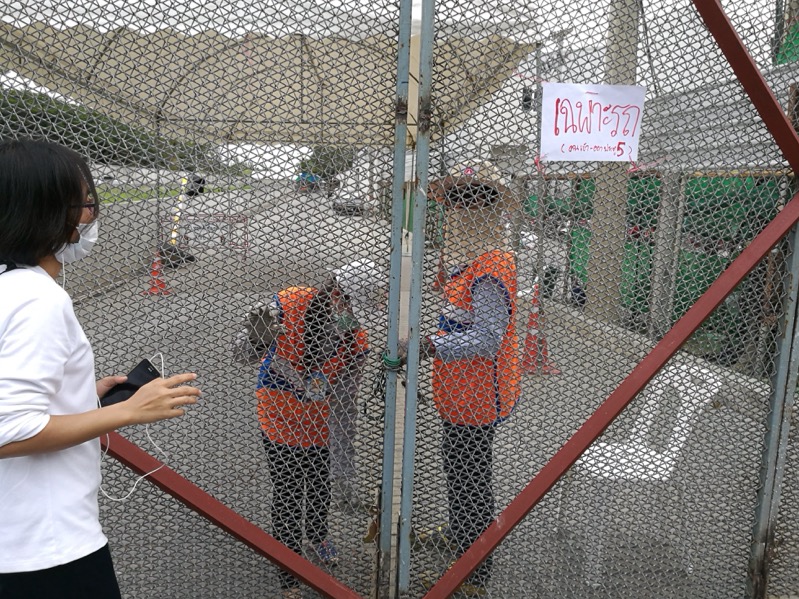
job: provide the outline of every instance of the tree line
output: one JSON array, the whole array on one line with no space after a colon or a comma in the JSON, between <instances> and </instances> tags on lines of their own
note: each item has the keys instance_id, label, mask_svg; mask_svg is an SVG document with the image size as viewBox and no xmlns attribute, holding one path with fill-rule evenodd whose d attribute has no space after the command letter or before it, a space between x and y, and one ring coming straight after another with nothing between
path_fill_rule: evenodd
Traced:
<instances>
[{"instance_id":1,"label":"tree line","mask_svg":"<svg viewBox=\"0 0 799 599\"><path fill-rule=\"evenodd\" d=\"M159 135L143 127L132 126L83 106L66 102L41 93L11 89L0 89L0 138L16 138L25 137L48 140L60 143L80 153L93 163L138 167L204 171L208 170L231 171L230 167L222 164L214 154L211 146L199 144L191 141L170 139Z\"/></svg>"}]
</instances>

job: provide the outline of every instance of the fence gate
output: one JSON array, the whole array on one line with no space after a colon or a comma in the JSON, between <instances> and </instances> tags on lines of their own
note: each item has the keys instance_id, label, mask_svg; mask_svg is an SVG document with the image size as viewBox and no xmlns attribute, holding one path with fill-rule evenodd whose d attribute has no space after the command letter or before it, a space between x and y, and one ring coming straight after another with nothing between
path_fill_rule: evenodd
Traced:
<instances>
[{"instance_id":1,"label":"fence gate","mask_svg":"<svg viewBox=\"0 0 799 599\"><path fill-rule=\"evenodd\" d=\"M197 371L204 399L184 417L106 437L101 513L125 598L297 597L288 593L285 569L298 577L300 597L360 597L781 597L799 594L795 396L797 364L796 201L799 14L793 2L684 0L387 1L286 2L279 0L43 3L4 2L0 22L0 129L2 138L36 137L67 144L89 159L101 201L100 243L89 258L67 268L61 277L96 352L98 376L127 371L146 356L166 374ZM265 441L259 421L259 364L236 362L233 345L245 314L287 288L322 288L332 275L345 287L369 344L356 396L341 383L324 409L332 435L318 452L306 471L279 468L303 451ZM551 83L645 87L637 156L594 148L593 156L540 153L559 125L582 134L611 125L609 111L550 101ZM304 538L295 538L282 523L304 518ZM281 500L307 494L307 505L280 510ZM327 531L317 523L320 503L327 506ZM305 494L284 490L303 478ZM484 412L464 411L464 397Z\"/></svg>"},{"instance_id":2,"label":"fence gate","mask_svg":"<svg viewBox=\"0 0 799 599\"><path fill-rule=\"evenodd\" d=\"M411 343L406 404L398 587L409 596L443 597L453 593L519 597L764 596L769 573L775 595L796 589L783 565L795 546L776 512L780 493L791 497L789 477L778 474L788 455L795 355L783 340L793 329L793 242L781 237L792 226L796 138L780 107L793 106L796 69L792 52L795 7L781 6L775 21L773 3L726 3L727 16L712 2L608 2L422 5L422 66L431 57L431 77L421 76L420 106L430 105L430 129L417 143L418 186L413 235L429 232L424 243L414 237L409 328L423 337L419 349ZM493 355L506 320L492 330L489 299L464 298L457 289L469 276L503 278L482 259L479 271L451 269L502 245L514 251L519 291L502 286L518 338L521 382L518 404L507 420L492 429L451 425L486 423L451 398L495 397L500 417L514 371L500 356L492 364L495 373L479 371L480 356ZM588 149L579 142L555 156L538 153L561 128L585 135L610 123L614 107L588 95L583 104L545 100L554 82L646 86L639 153L618 162L601 155L602 145L581 161L568 154ZM468 89L449 85L445 44L464 30L530 46L497 91L453 131L450 116L436 101L460 93L463 99L492 83L477 75ZM470 198L462 179L492 179L512 193L489 208L451 209ZM438 333L436 361L425 360L426 335ZM513 61L511 51L494 54L495 73ZM462 314L464 302L481 302L481 317ZM462 54L462 69L478 74L477 59ZM466 554L462 555L495 514L501 514ZM469 372L458 372L464 355L473 356ZM744 40L752 58L745 55L732 30Z\"/></svg>"},{"instance_id":3,"label":"fence gate","mask_svg":"<svg viewBox=\"0 0 799 599\"><path fill-rule=\"evenodd\" d=\"M149 475L158 486L138 482L140 476L110 457L104 460L103 518L126 597L219 597L280 596L279 568L263 558L263 553L301 573L307 582L342 597L368 596L375 589L377 545L368 536L376 514L382 479L385 396L381 355L387 346L386 297L389 283L390 219L400 18L397 2L294 3L265 1L209 3L82 0L74 3L13 2L2 5L2 137L42 137L70 145L90 160L102 203L101 242L90 258L64 272L64 282L96 351L98 375L124 372L148 356L166 374L195 370L204 391L202 403L185 418L122 432L126 438L167 466ZM252 306L289 286L321 287L333 272L348 280L356 315L368 331L370 345L357 406L341 399L329 419L351 442L332 457L333 480L326 538L337 548L339 565L333 571L321 562L315 547L321 539L303 539L299 549L310 563L278 550L263 531L273 533L272 488L255 393L259 365L235 363L231 346L242 318ZM119 437L109 438L109 452L144 473L157 468ZM177 500L176 496L245 543L230 537Z\"/></svg>"}]
</instances>

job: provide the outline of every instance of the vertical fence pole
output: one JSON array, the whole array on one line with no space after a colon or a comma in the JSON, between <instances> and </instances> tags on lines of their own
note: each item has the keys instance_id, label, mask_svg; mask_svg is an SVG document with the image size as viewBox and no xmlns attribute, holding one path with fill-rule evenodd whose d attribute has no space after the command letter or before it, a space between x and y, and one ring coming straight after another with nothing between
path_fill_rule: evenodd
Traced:
<instances>
[{"instance_id":1,"label":"vertical fence pole","mask_svg":"<svg viewBox=\"0 0 799 599\"><path fill-rule=\"evenodd\" d=\"M418 127L416 150L416 168L415 179L419 184L413 199L412 248L411 253L412 267L411 271L407 362L408 366L403 441L402 475L398 543L398 593L407 593L409 588L410 542L415 446L416 417L419 371L419 347L421 300L424 248L424 232L426 216L431 114L431 83L435 4L434 0L422 0L420 44Z\"/></svg>"},{"instance_id":2,"label":"vertical fence pole","mask_svg":"<svg viewBox=\"0 0 799 599\"><path fill-rule=\"evenodd\" d=\"M412 14L412 0L400 0L396 93L395 126L392 189L390 258L390 274L388 308L387 353L384 358L386 373L382 475L380 498L378 564L376 596L387 597L390 588L392 516L395 450L397 381L400 299L401 288L400 284L402 263L402 235L404 211L405 155L406 147L411 24Z\"/></svg>"},{"instance_id":3,"label":"vertical fence pole","mask_svg":"<svg viewBox=\"0 0 799 599\"><path fill-rule=\"evenodd\" d=\"M595 189L591 222L590 250L586 269L585 292L586 301L585 310L586 315L606 323L618 323L621 300L622 274L624 257L628 177L626 164L619 162L600 162L594 175ZM642 17L639 1L634 0L612 0L608 9L607 49L605 59L605 83L615 85L623 84L634 85L636 80L639 22Z\"/></svg>"},{"instance_id":4,"label":"vertical fence pole","mask_svg":"<svg viewBox=\"0 0 799 599\"><path fill-rule=\"evenodd\" d=\"M766 598L769 562L768 548L772 541L777 518L781 486L785 465L792 410L799 369L799 333L797 319L799 287L799 228L795 225L790 234L790 256L787 269L790 274L786 296L785 317L778 342L778 358L770 403L768 426L761 463L760 487L758 497L750 551L746 597L753 599Z\"/></svg>"}]
</instances>

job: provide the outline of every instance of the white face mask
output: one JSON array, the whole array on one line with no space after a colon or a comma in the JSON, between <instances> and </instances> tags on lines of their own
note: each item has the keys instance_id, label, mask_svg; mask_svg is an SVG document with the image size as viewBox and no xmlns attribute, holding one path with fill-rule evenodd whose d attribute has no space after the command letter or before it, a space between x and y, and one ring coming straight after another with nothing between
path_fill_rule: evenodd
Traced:
<instances>
[{"instance_id":1,"label":"white face mask","mask_svg":"<svg viewBox=\"0 0 799 599\"><path fill-rule=\"evenodd\" d=\"M59 250L55 254L56 259L62 264L68 264L82 259L89 255L98 238L99 230L98 220L91 223L82 223L77 226L77 230L79 234L79 239L75 242L67 243Z\"/></svg>"}]
</instances>

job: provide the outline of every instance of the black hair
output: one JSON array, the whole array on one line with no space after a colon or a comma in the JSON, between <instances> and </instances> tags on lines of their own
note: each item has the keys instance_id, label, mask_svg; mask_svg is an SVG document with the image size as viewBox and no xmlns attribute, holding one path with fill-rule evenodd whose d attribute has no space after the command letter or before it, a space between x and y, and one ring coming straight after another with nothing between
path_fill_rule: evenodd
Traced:
<instances>
[{"instance_id":1,"label":"black hair","mask_svg":"<svg viewBox=\"0 0 799 599\"><path fill-rule=\"evenodd\" d=\"M45 257L56 253L62 246L70 241L80 220L87 193L93 202L95 219L99 210L97 194L88 164L77 152L52 142L21 139L0 141L0 263L12 263L31 266L36 265Z\"/></svg>"}]
</instances>

